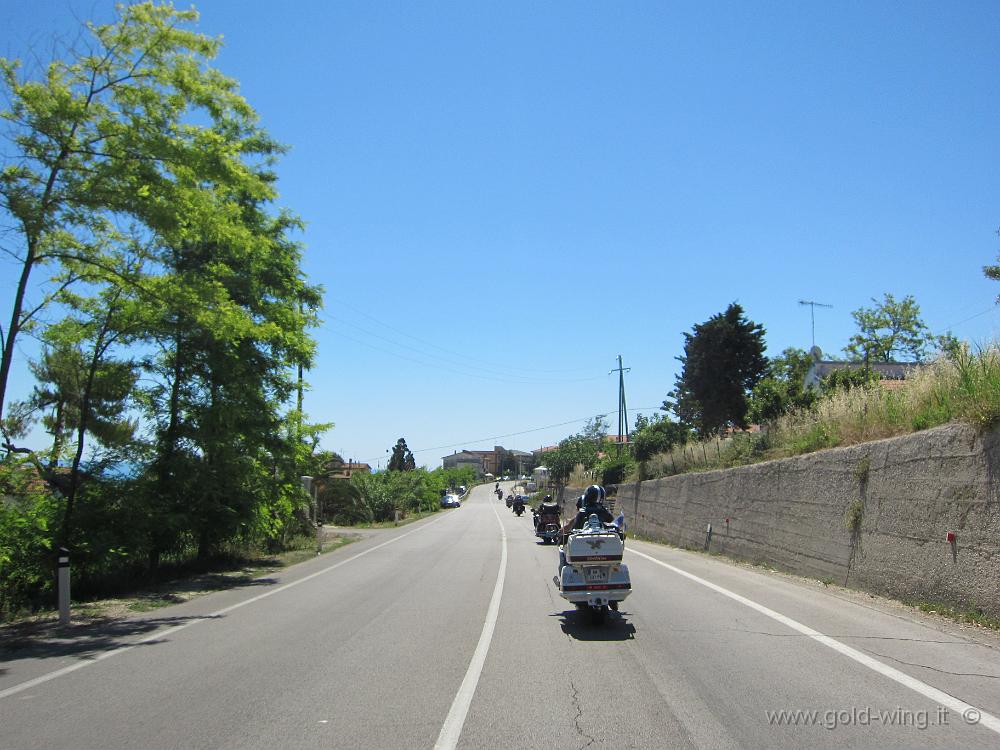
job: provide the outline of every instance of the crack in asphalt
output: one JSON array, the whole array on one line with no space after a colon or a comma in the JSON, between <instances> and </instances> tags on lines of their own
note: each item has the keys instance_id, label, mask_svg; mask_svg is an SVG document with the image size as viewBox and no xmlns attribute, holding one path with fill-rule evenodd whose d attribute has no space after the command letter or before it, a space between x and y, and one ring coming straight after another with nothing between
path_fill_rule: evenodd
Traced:
<instances>
[{"instance_id":1,"label":"crack in asphalt","mask_svg":"<svg viewBox=\"0 0 1000 750\"><path fill-rule=\"evenodd\" d=\"M939 673L954 676L961 676L978 677L990 679L1000 679L1000 675L991 674L975 673L955 672L939 668L924 664L908 662L886 654L882 654L868 649L862 649L872 655L876 656L908 666L926 669Z\"/></svg>"},{"instance_id":2,"label":"crack in asphalt","mask_svg":"<svg viewBox=\"0 0 1000 750\"><path fill-rule=\"evenodd\" d=\"M579 700L579 692L572 680L570 680L570 687L572 691L572 702L577 712L574 721L578 734L583 738L589 740L579 748L583 750L593 744L596 740L585 732L580 723L583 714L583 710Z\"/></svg>"}]
</instances>

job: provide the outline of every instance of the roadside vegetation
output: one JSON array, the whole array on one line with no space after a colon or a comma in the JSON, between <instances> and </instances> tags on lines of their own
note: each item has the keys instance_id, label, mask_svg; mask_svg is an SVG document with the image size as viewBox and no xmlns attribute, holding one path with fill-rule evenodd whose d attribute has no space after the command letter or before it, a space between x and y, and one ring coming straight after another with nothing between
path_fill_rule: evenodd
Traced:
<instances>
[{"instance_id":1,"label":"roadside vegetation","mask_svg":"<svg viewBox=\"0 0 1000 750\"><path fill-rule=\"evenodd\" d=\"M815 357L793 347L770 359L763 357L765 329L747 318L736 304L686 333L682 369L662 408L665 414L638 415L627 450L621 451L604 437L608 426L600 414L582 431L565 439L543 458L557 483L578 487L596 480L606 484L644 480L688 472L729 468L896 436L961 420L984 431L1000 423L1000 348L994 345L973 351L950 335L932 335L919 317L919 307L911 296L899 300L888 294L853 313L859 329L843 349L850 367L835 370L811 387L805 382ZM918 364L904 380L883 383L873 365L884 361Z\"/></svg>"},{"instance_id":2,"label":"roadside vegetation","mask_svg":"<svg viewBox=\"0 0 1000 750\"><path fill-rule=\"evenodd\" d=\"M713 435L703 439L678 440L666 450L650 456L641 462L630 478L634 480L660 477L679 473L727 468L808 453L827 448L846 446L905 434L957 421L965 422L983 430L1000 423L1000 350L991 348L977 353L959 349L928 364L894 389L887 389L874 379L864 380L851 388L828 384L811 405L792 409L763 424L759 432L738 432L723 436ZM642 444L643 436L638 436L637 448Z\"/></svg>"},{"instance_id":3,"label":"roadside vegetation","mask_svg":"<svg viewBox=\"0 0 1000 750\"><path fill-rule=\"evenodd\" d=\"M370 526L392 522L416 515L433 513L439 511L442 492L461 486L471 487L476 481L475 471L470 468L436 469L432 471L420 468L372 473L356 473L350 481L336 480L326 483L319 495L322 518L337 525L363 525Z\"/></svg>"},{"instance_id":4,"label":"roadside vegetation","mask_svg":"<svg viewBox=\"0 0 1000 750\"><path fill-rule=\"evenodd\" d=\"M112 23L86 25L70 44L52 43L53 59L0 60L0 220L4 228L3 266L13 285L0 326L0 619L53 605L57 550L70 550L74 600L118 594L178 577L239 568L248 561L293 555L312 544L315 518L344 524L392 522L398 517L437 511L440 491L454 484L471 484L471 475L418 470L403 440L396 444L387 472L334 479L341 457L318 450L321 435L334 425L312 423L303 407L323 291L303 273L302 221L279 202L277 164L286 147L271 138L236 82L212 65L222 42L197 32L197 13L153 1L119 5ZM12 364L27 350L35 388L22 400L7 399ZM315 477L318 506L303 487L302 476Z\"/></svg>"}]
</instances>

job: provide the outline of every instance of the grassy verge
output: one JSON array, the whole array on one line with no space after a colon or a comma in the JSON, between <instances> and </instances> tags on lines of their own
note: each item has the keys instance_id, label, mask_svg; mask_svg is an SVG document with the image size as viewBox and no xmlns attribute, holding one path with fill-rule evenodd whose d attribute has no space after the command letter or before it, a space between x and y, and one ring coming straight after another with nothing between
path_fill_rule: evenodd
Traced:
<instances>
[{"instance_id":1,"label":"grassy verge","mask_svg":"<svg viewBox=\"0 0 1000 750\"><path fill-rule=\"evenodd\" d=\"M423 511L408 514L397 522L391 520L374 522L358 523L345 528L370 529L379 529L392 528L405 525L434 515L441 511L437 509L433 510Z\"/></svg>"},{"instance_id":2,"label":"grassy verge","mask_svg":"<svg viewBox=\"0 0 1000 750\"><path fill-rule=\"evenodd\" d=\"M1000 618L993 617L984 613L981 609L973 607L968 609L956 608L945 605L925 602L908 602L904 603L926 613L939 615L959 623L968 624L1000 632Z\"/></svg>"}]
</instances>

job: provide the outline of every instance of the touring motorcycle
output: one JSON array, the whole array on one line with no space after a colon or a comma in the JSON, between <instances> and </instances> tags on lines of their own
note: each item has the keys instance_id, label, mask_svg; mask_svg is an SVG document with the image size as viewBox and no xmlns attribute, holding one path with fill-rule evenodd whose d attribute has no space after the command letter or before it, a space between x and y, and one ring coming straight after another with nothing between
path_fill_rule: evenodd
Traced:
<instances>
[{"instance_id":1,"label":"touring motorcycle","mask_svg":"<svg viewBox=\"0 0 1000 750\"><path fill-rule=\"evenodd\" d=\"M558 576L553 579L562 597L571 602L581 611L589 610L594 621L602 623L609 609L617 612L619 603L631 593L631 582L627 565L622 562L624 547L624 533L619 525L602 523L596 514L592 514L583 528L569 532L560 548L560 561L565 560Z\"/></svg>"}]
</instances>

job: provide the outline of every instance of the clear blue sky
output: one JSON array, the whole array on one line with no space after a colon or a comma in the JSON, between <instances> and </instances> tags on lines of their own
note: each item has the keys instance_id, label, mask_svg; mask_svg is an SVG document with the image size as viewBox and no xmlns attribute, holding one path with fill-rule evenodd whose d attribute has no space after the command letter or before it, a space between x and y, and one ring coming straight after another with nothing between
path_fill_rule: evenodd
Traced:
<instances>
[{"instance_id":1,"label":"clear blue sky","mask_svg":"<svg viewBox=\"0 0 1000 750\"><path fill-rule=\"evenodd\" d=\"M935 3L393 2L205 0L199 29L226 40L216 66L236 79L272 134L292 148L279 166L281 202L305 218L306 272L327 291L307 409L313 420L337 422L323 446L375 465L400 435L430 468L453 449L504 446L525 450L556 442L598 412L617 413L616 354L625 358L629 407L658 407L674 382L684 332L737 300L765 330L769 353L810 345L809 299L834 305L816 312L816 344L838 354L855 328L850 312L887 292L915 295L930 328L981 344L998 340L1000 287L980 271L1000 250L1000 2ZM44 55L54 32L69 34L79 18L109 18L110 1L22 0L0 5L0 56ZM0 299L7 311L13 284L5 272ZM24 394L30 386L22 362L14 384ZM506 436L571 420L559 427Z\"/></svg>"}]
</instances>

